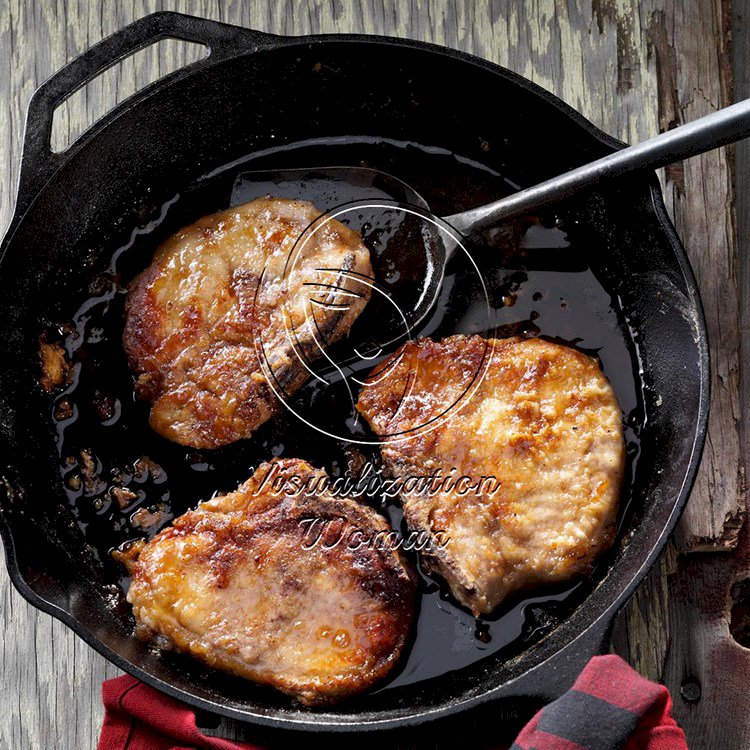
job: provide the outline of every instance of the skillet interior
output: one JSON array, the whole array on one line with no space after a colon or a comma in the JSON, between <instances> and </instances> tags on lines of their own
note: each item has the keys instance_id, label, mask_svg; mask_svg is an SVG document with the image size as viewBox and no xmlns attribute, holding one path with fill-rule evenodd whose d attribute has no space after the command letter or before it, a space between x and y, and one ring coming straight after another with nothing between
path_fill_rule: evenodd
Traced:
<instances>
[{"instance_id":1,"label":"skillet interior","mask_svg":"<svg viewBox=\"0 0 750 750\"><path fill-rule=\"evenodd\" d=\"M7 496L2 501L6 549L14 582L32 602L58 616L119 666L188 701L223 714L284 726L342 728L391 725L438 716L494 695L521 693L551 697L568 685L564 668L556 680L534 668L567 646L586 655L599 644L609 619L656 557L684 502L697 462L707 409L707 355L704 325L692 276L651 179L641 179L606 188L570 209L597 235L603 258L599 267L608 288L626 310L644 371L646 420L633 496L632 531L623 535L611 565L582 606L538 644L509 661L500 655L444 678L381 693L325 713L308 711L247 684L202 672L187 662L161 659L132 638L129 622L111 609L113 593L98 561L86 548L60 486L55 436L50 428L49 407L38 391L37 336L45 321L70 318L70 293L79 290L133 229L140 206L166 200L203 175L253 151L318 136L371 135L438 145L496 169L520 185L531 184L612 150L614 146L561 103L496 66L441 49L399 41L323 38L278 42L280 46L202 67L126 107L77 150L46 186L6 242L0 275L2 370L0 377L0 434ZM462 80L461 102L446 102L442 91L447 80Z\"/></svg>"}]
</instances>

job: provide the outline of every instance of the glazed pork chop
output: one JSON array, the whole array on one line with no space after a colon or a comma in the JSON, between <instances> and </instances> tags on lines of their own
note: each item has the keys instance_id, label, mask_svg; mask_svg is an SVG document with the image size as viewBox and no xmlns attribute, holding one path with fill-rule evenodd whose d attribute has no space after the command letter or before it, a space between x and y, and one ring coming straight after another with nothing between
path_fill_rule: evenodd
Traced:
<instances>
[{"instance_id":1,"label":"glazed pork chop","mask_svg":"<svg viewBox=\"0 0 750 750\"><path fill-rule=\"evenodd\" d=\"M492 612L507 595L522 588L564 580L590 571L593 561L613 542L625 455L620 407L613 390L594 359L574 349L539 339L510 338L503 340L457 335L438 342L426 338L407 343L371 374L359 397L358 408L382 441L382 456L390 474L403 481L401 496L408 527L434 534L439 530L447 544L433 546L424 559L427 569L444 577L456 599L479 615ZM446 481L408 486L407 477L427 477L437 472ZM454 481L463 476L472 481Z\"/></svg>"},{"instance_id":2,"label":"glazed pork chop","mask_svg":"<svg viewBox=\"0 0 750 750\"><path fill-rule=\"evenodd\" d=\"M322 228L309 236L301 248L294 243L321 214L312 203L268 197L204 217L166 240L158 249L151 265L133 281L126 301L126 320L123 340L130 367L136 374L136 395L152 402L150 424L155 431L169 439L195 448L215 448L250 436L259 426L279 411L281 400L293 394L308 378L307 364L346 333L369 299L370 288L363 280L373 276L369 253L360 236L334 219L321 220Z\"/></svg>"},{"instance_id":3,"label":"glazed pork chop","mask_svg":"<svg viewBox=\"0 0 750 750\"><path fill-rule=\"evenodd\" d=\"M396 663L409 636L415 609L415 577L393 545L365 543L390 530L385 520L373 510L350 499L331 496L318 482L327 475L301 460L289 459L264 464L235 492L201 503L196 510L185 513L148 543L138 542L116 556L128 566L132 579L127 598L132 605L139 637L166 643L214 667L278 689L307 705L328 704L362 691L384 677Z\"/></svg>"}]
</instances>

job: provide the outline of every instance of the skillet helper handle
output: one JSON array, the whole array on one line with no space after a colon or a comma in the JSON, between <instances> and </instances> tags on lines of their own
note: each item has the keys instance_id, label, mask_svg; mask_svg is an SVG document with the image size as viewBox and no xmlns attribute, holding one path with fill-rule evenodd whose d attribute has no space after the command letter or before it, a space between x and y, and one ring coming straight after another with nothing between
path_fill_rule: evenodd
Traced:
<instances>
[{"instance_id":1,"label":"skillet helper handle","mask_svg":"<svg viewBox=\"0 0 750 750\"><path fill-rule=\"evenodd\" d=\"M445 217L446 221L465 237L503 220L527 213L561 200L604 180L644 170L654 170L684 159L718 148L750 136L750 98L665 132L645 141L623 149L546 181L489 204L452 216Z\"/></svg>"},{"instance_id":2,"label":"skillet helper handle","mask_svg":"<svg viewBox=\"0 0 750 750\"><path fill-rule=\"evenodd\" d=\"M118 62L153 43L163 39L175 39L202 44L210 50L207 56L171 74L171 79L216 61L259 49L273 46L274 35L173 12L157 12L139 19L96 44L69 63L40 86L31 98L27 113L18 187L15 216L20 217L47 181L72 152L85 143L90 132L84 133L68 150L58 153L51 151L50 140L54 112L59 104L80 88ZM152 87L148 86L135 97Z\"/></svg>"}]
</instances>

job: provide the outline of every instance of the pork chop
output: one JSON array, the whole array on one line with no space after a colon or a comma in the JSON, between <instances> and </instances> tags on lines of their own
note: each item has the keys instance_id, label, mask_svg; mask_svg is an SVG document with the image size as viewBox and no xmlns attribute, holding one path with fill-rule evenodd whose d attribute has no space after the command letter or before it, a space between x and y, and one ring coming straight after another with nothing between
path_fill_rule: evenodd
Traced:
<instances>
[{"instance_id":1,"label":"pork chop","mask_svg":"<svg viewBox=\"0 0 750 750\"><path fill-rule=\"evenodd\" d=\"M594 359L570 347L538 339L507 338L503 340L457 335L438 342L425 338L408 343L373 371L359 396L358 408L382 442L382 457L391 474L402 481L401 498L409 528L434 533L441 530L445 545L432 545L424 559L427 569L444 577L456 599L478 615L492 612L505 597L519 589L563 580L589 572L595 559L613 542L625 457L621 410L612 388ZM427 477L437 472L447 481L426 486L404 481L409 477Z\"/></svg>"},{"instance_id":2,"label":"pork chop","mask_svg":"<svg viewBox=\"0 0 750 750\"><path fill-rule=\"evenodd\" d=\"M307 705L329 704L366 689L385 676L398 660L409 636L415 610L415 578L397 550L372 539L391 530L384 519L373 510L350 499L334 496L318 483L327 475L301 460L289 459L262 464L239 490L205 502L180 517L148 543L139 542L116 556L129 567L132 579L127 598L132 605L139 637L165 643L214 667L278 689Z\"/></svg>"},{"instance_id":3,"label":"pork chop","mask_svg":"<svg viewBox=\"0 0 750 750\"><path fill-rule=\"evenodd\" d=\"M321 228L295 247L298 237L322 214L312 203L268 197L204 217L166 240L157 250L151 265L133 281L127 298L124 346L131 369L136 373L136 395L152 402L150 424L155 431L174 442L197 448L215 448L248 437L281 408L281 401L294 393L309 377L307 365L346 333L369 299L370 289L362 280L373 276L369 253L360 236L331 217L318 223Z\"/></svg>"}]
</instances>

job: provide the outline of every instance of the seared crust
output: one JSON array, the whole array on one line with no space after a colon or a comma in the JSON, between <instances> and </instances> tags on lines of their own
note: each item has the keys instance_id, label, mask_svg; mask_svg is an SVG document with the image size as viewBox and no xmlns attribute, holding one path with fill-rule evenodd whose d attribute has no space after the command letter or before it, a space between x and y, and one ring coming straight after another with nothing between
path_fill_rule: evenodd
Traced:
<instances>
[{"instance_id":1,"label":"seared crust","mask_svg":"<svg viewBox=\"0 0 750 750\"><path fill-rule=\"evenodd\" d=\"M310 202L268 198L206 216L175 234L159 247L151 265L132 283L126 303L126 321L123 342L131 369L137 374L136 394L153 402L149 423L156 432L173 441L197 448L214 448L248 437L280 408L279 398L291 395L309 376L299 357L311 360L320 356L320 348L333 344L346 332L367 303L370 288L358 281L358 275L373 277L369 254L359 235L331 218L307 241L301 253L292 254L297 238L322 214Z\"/></svg>"},{"instance_id":2,"label":"seared crust","mask_svg":"<svg viewBox=\"0 0 750 750\"><path fill-rule=\"evenodd\" d=\"M500 487L486 480L479 491L460 493L458 487L442 486L439 491L402 491L401 496L408 525L412 530L443 531L448 545L434 545L424 559L427 568L446 579L455 597L477 615L491 612L512 591L590 572L594 559L612 544L624 466L625 450L620 409L615 394L595 361L577 350L540 339L511 338L503 340L458 335L439 342L423 339L408 343L372 373L356 405L383 442L382 457L395 477L430 476L438 469L443 477L469 477L475 482L495 476Z\"/></svg>"},{"instance_id":3,"label":"seared crust","mask_svg":"<svg viewBox=\"0 0 750 750\"><path fill-rule=\"evenodd\" d=\"M128 595L141 637L166 639L176 648L214 667L276 688L308 705L328 704L364 690L385 676L398 660L408 638L415 611L415 578L398 551L359 542L391 528L378 513L349 499L335 497L319 487L293 494L272 489L276 481L291 489L290 479L309 489L327 474L296 458L262 464L239 490L203 503L178 518L150 542L119 556L131 570L132 580Z\"/></svg>"}]
</instances>

